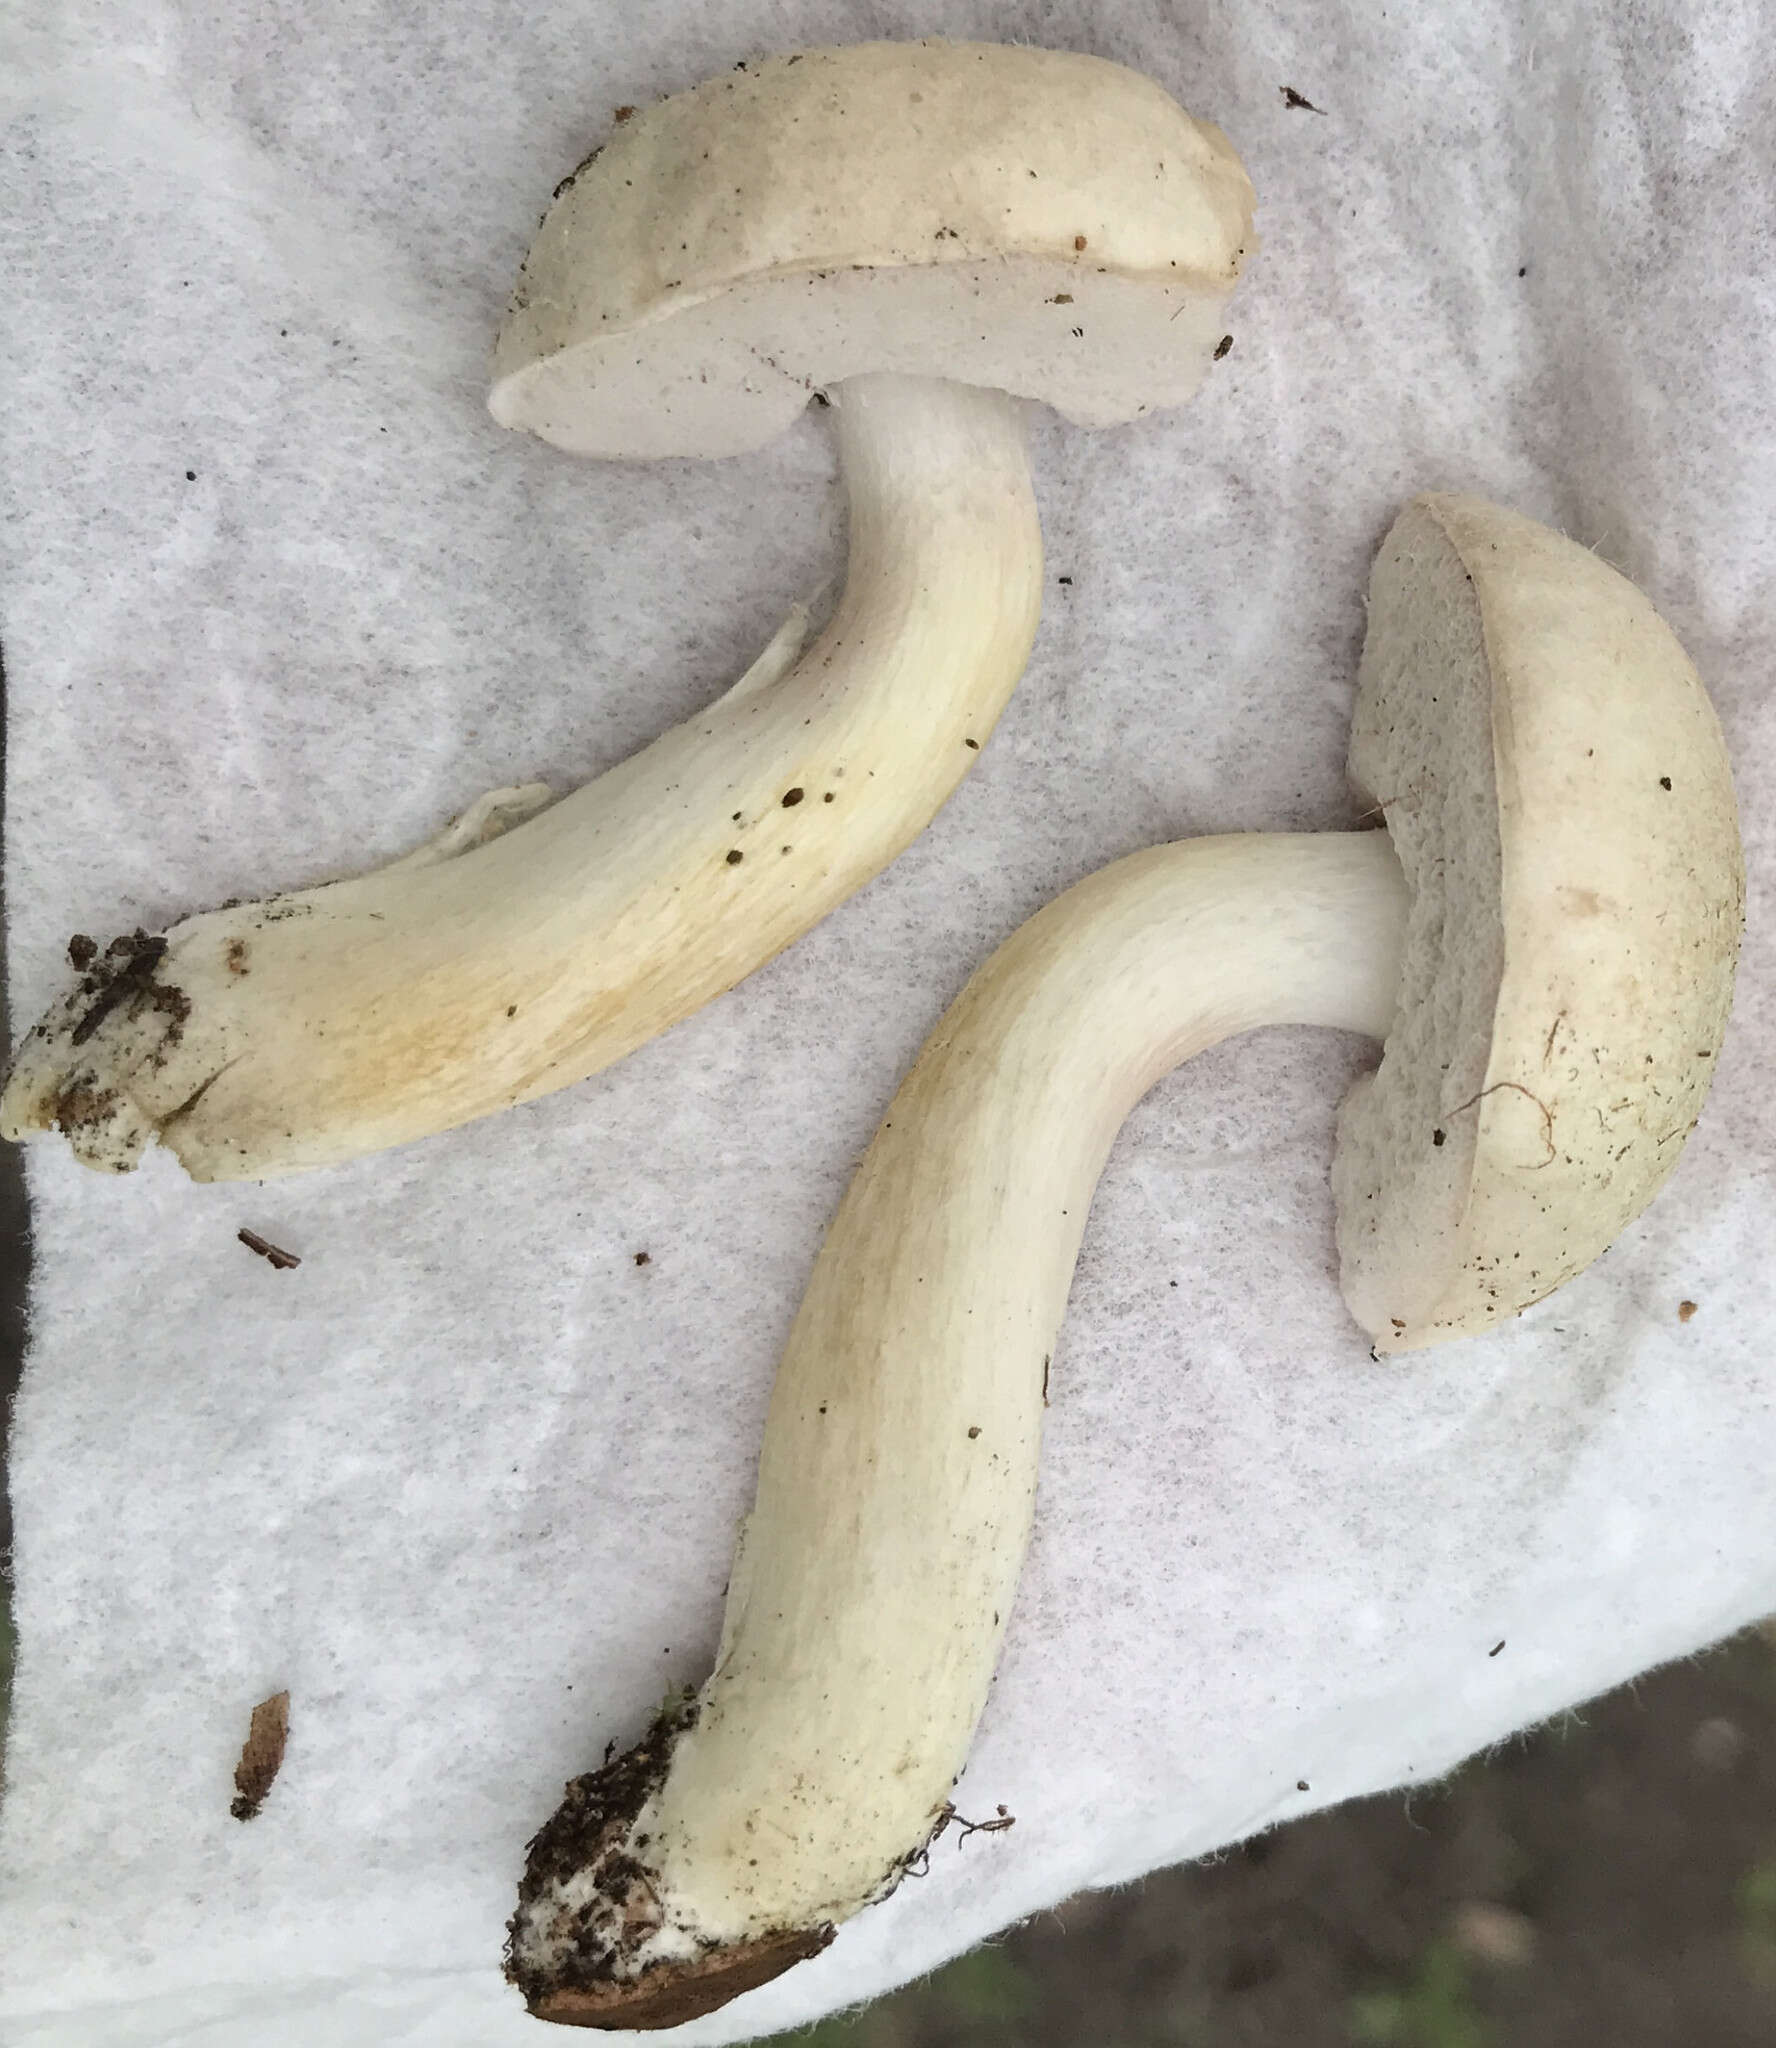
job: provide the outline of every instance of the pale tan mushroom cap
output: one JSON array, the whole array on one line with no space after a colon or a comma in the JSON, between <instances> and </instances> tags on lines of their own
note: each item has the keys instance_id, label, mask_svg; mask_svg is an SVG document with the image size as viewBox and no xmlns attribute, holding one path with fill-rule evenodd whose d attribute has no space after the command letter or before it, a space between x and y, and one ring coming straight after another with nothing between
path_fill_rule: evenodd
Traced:
<instances>
[{"instance_id":1,"label":"pale tan mushroom cap","mask_svg":"<svg viewBox=\"0 0 1776 2048\"><path fill-rule=\"evenodd\" d=\"M1728 1012L1743 918L1744 866L1722 732L1697 673L1644 595L1587 550L1526 518L1468 496L1425 496L1411 503L1386 537L1374 570L1349 765L1355 784L1383 812L1412 894L1399 1006L1378 1073L1353 1089L1341 1112L1334 1178L1345 1299L1384 1352L1480 1331L1531 1304L1580 1271L1647 1205L1673 1169L1705 1098Z\"/></svg>"},{"instance_id":2,"label":"pale tan mushroom cap","mask_svg":"<svg viewBox=\"0 0 1776 2048\"><path fill-rule=\"evenodd\" d=\"M529 253L495 351L494 417L576 452L605 456L716 455L758 447L787 425L819 387L868 370L951 378L1046 401L1077 422L1106 425L1189 397L1221 337L1224 304L1254 243L1252 185L1222 132L1189 116L1153 80L1102 59L1050 50L932 40L816 49L761 61L632 113L559 190Z\"/></svg>"}]
</instances>

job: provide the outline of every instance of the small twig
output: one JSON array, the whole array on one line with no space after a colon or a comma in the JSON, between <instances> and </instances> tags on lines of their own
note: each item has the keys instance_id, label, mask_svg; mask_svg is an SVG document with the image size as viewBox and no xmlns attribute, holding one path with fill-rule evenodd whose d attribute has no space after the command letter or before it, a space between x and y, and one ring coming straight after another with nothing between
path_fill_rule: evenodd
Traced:
<instances>
[{"instance_id":1,"label":"small twig","mask_svg":"<svg viewBox=\"0 0 1776 2048\"><path fill-rule=\"evenodd\" d=\"M996 1817L985 1822L972 1822L960 1814L953 1804L945 1803L923 1853L928 1856L930 1845L936 1842L953 1821L958 1828L957 1849L975 1832L995 1833L1004 1831L1015 1824L1015 1816L1010 1815L1004 1803L996 1806Z\"/></svg>"},{"instance_id":2,"label":"small twig","mask_svg":"<svg viewBox=\"0 0 1776 2048\"><path fill-rule=\"evenodd\" d=\"M248 1228L243 1227L237 1232L238 1240L254 1252L263 1257L277 1270L287 1270L297 1268L302 1262L300 1257L273 1244Z\"/></svg>"}]
</instances>

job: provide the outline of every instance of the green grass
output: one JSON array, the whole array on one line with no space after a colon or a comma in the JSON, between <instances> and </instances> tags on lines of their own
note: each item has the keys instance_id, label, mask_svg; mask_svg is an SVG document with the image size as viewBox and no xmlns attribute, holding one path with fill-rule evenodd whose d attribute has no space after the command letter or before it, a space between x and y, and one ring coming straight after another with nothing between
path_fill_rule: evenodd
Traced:
<instances>
[{"instance_id":1,"label":"green grass","mask_svg":"<svg viewBox=\"0 0 1776 2048\"><path fill-rule=\"evenodd\" d=\"M1020 2023L1035 2015L1040 1998L1033 1979L1003 1950L985 1946L965 1954L934 1975L857 2012L821 2022L793 2038L798 2048L896 2048L906 2038L918 2038L918 2021L940 2020L968 2028L969 2048L1018 2048ZM911 2037L902 2025L903 2019L915 2022Z\"/></svg>"},{"instance_id":2,"label":"green grass","mask_svg":"<svg viewBox=\"0 0 1776 2048\"><path fill-rule=\"evenodd\" d=\"M1352 2040L1366 2048L1491 2048L1491 2029L1472 2003L1468 1967L1459 1950L1451 1943L1439 1940L1427 1946L1407 1984L1364 1994L1350 2001L1348 2019Z\"/></svg>"},{"instance_id":3,"label":"green grass","mask_svg":"<svg viewBox=\"0 0 1776 2048\"><path fill-rule=\"evenodd\" d=\"M1744 1875L1735 1888L1735 1913L1742 1967L1753 1982L1776 1987L1776 1858L1766 1858Z\"/></svg>"}]
</instances>

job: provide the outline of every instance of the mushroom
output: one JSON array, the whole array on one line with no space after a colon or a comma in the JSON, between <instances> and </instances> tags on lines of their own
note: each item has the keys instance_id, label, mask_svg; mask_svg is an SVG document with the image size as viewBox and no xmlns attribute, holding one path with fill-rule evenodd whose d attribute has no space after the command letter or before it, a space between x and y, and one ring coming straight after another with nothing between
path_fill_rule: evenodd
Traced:
<instances>
[{"instance_id":1,"label":"mushroom","mask_svg":"<svg viewBox=\"0 0 1776 2048\"><path fill-rule=\"evenodd\" d=\"M761 446L822 391L832 405L850 508L850 574L834 617L804 654L800 612L728 695L562 802L541 784L495 792L418 855L354 880L211 913L113 942L24 1042L0 1108L5 1136L58 1127L87 1164L124 1171L157 1136L197 1179L260 1178L322 1166L438 1131L581 1080L655 1036L775 955L880 870L924 827L978 755L1026 662L1040 611L1041 545L1018 399L1044 399L1074 421L1101 425L1184 400L1204 375L1251 237L1252 189L1228 142L1143 76L1095 58L1044 50L928 41L809 51L742 68L632 115L558 190L524 266L496 351L493 414L565 449L603 456L727 455Z\"/></svg>"},{"instance_id":2,"label":"mushroom","mask_svg":"<svg viewBox=\"0 0 1776 2048\"><path fill-rule=\"evenodd\" d=\"M1360 1031L1385 1040L1379 1068L1345 1102L1333 1175L1345 1299L1379 1352L1484 1332L1579 1272L1658 1191L1700 1109L1728 1009L1742 913L1742 866L1724 743L1699 678L1644 596L1579 545L1472 497L1431 496L1410 504L1385 540L1373 577L1351 752L1352 778L1385 830L1208 838L1134 854L1080 883L1027 922L983 965L941 1021L892 1103L827 1236L779 1368L713 1676L610 1768L576 1780L533 1843L508 1946L508 1973L541 2017L596 2026L664 2026L706 2010L822 1947L840 1921L891 1891L942 1821L984 1703L1031 1526L1047 1372L1094 1186L1124 1115L1161 1073L1231 1033L1288 1021Z\"/></svg>"}]
</instances>

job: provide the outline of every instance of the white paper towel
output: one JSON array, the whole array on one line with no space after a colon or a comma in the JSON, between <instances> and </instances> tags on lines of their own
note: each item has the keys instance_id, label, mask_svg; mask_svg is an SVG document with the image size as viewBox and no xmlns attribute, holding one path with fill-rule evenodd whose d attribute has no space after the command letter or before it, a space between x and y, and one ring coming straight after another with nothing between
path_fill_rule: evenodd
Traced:
<instances>
[{"instance_id":1,"label":"white paper towel","mask_svg":"<svg viewBox=\"0 0 1776 2048\"><path fill-rule=\"evenodd\" d=\"M1739 776L1753 889L1738 1007L1710 1107L1671 1186L1596 1269L1494 1338L1378 1366L1338 1302L1327 1173L1336 1098L1372 1054L1355 1039L1281 1031L1223 1047L1156 1089L1131 1118L1098 1196L1055 1369L1035 1545L961 1801L1018 1823L953 1847L815 1960L674 2039L734 2042L878 1992L1079 1887L1117 1882L1355 1793L1422 1781L1509 1732L1776 1607L1771 944L1776 628L1776 22L1757 0L1447 0L1420 8L670 0L65 4L49 28L6 9L1 593L10 700L7 873L16 1019L26 1024L63 982L65 943L356 870L411 847L488 786L593 775L718 691L842 560L842 507L819 414L762 455L714 465L590 466L497 430L482 409L488 347L537 214L612 114L776 47L933 32L1089 49L1144 69L1234 138L1259 189L1264 247L1232 307L1235 347L1187 411L1094 436L1033 415L1050 598L1033 666L969 782L897 867L742 988L603 1077L502 1118L306 1180L196 1188L164 1157L110 1182L45 1144L30 1159L38 1263L13 1462L20 1664L0 1841L0 2032L17 2044L494 2048L543 2038L498 1973L524 1843L576 1773L708 1664L774 1362L825 1223L901 1072L974 963L1055 890L1135 846L1192 833L1347 823L1342 764L1370 556L1402 499L1423 488L1477 489L1574 533L1647 588L1711 684ZM288 1758L256 1821L228 1814L251 1705L290 1689ZM246 1224L303 1256L278 1273L235 1241Z\"/></svg>"}]
</instances>

